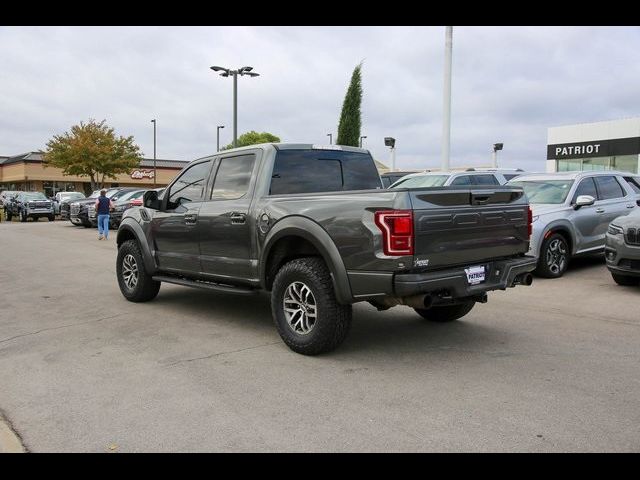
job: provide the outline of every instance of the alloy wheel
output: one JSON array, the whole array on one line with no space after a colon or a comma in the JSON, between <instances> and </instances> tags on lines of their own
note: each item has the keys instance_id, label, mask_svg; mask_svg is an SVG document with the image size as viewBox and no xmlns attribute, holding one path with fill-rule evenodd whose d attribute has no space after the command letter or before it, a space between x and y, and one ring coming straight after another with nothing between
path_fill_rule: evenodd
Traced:
<instances>
[{"instance_id":1,"label":"alloy wheel","mask_svg":"<svg viewBox=\"0 0 640 480\"><path fill-rule=\"evenodd\" d=\"M122 276L126 285L128 289L132 290L136 287L138 280L138 266L135 258L132 254L128 254L123 258L122 267Z\"/></svg>"},{"instance_id":2,"label":"alloy wheel","mask_svg":"<svg viewBox=\"0 0 640 480\"><path fill-rule=\"evenodd\" d=\"M557 275L563 272L565 268L567 260L567 245L563 240L556 238L549 243L546 254L546 259L549 270L551 272L555 275Z\"/></svg>"},{"instance_id":3,"label":"alloy wheel","mask_svg":"<svg viewBox=\"0 0 640 480\"><path fill-rule=\"evenodd\" d=\"M288 326L297 334L306 335L312 331L315 325L317 314L317 307L315 298L310 288L305 284L301 282L293 282L287 288L284 295L284 300L283 307Z\"/></svg>"}]
</instances>

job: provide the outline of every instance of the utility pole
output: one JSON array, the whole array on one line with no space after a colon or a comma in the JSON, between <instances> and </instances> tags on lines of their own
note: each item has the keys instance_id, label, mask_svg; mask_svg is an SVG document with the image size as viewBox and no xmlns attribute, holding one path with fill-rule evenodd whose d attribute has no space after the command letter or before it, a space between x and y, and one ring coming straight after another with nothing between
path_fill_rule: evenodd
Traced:
<instances>
[{"instance_id":1,"label":"utility pole","mask_svg":"<svg viewBox=\"0 0 640 480\"><path fill-rule=\"evenodd\" d=\"M156 119L152 119L151 121L153 124L153 154L154 164L153 162L154 168L154 180L153 184L155 189L157 183L156 176L157 178L156 161Z\"/></svg>"}]
</instances>

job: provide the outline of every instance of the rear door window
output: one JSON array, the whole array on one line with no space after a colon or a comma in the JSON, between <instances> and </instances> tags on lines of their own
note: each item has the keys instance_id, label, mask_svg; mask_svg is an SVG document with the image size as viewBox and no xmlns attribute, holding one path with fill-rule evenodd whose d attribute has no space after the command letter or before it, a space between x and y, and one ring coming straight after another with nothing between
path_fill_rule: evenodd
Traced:
<instances>
[{"instance_id":1,"label":"rear door window","mask_svg":"<svg viewBox=\"0 0 640 480\"><path fill-rule=\"evenodd\" d=\"M598 199L603 200L622 198L625 196L625 192L614 176L598 176L594 178L597 188L599 194Z\"/></svg>"},{"instance_id":2,"label":"rear door window","mask_svg":"<svg viewBox=\"0 0 640 480\"><path fill-rule=\"evenodd\" d=\"M215 179L211 195L211 199L238 199L242 197L247 193L256 158L254 154L231 157L222 158Z\"/></svg>"}]
</instances>

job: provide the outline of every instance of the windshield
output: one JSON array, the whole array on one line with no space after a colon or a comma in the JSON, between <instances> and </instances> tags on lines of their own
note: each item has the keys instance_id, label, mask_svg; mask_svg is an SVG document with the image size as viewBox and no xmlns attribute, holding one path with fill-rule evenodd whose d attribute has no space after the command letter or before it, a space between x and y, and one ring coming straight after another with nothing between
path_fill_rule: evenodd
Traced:
<instances>
[{"instance_id":1,"label":"windshield","mask_svg":"<svg viewBox=\"0 0 640 480\"><path fill-rule=\"evenodd\" d=\"M47 199L43 193L37 192L31 192L29 193L25 193L24 195L25 199L30 200L47 200Z\"/></svg>"},{"instance_id":2,"label":"windshield","mask_svg":"<svg viewBox=\"0 0 640 480\"><path fill-rule=\"evenodd\" d=\"M60 193L61 198L83 198L84 196L85 195L79 192L63 192L65 193Z\"/></svg>"},{"instance_id":3,"label":"windshield","mask_svg":"<svg viewBox=\"0 0 640 480\"><path fill-rule=\"evenodd\" d=\"M523 188L531 204L560 204L564 203L574 181L570 179L564 180L530 180L510 181L509 185L519 186Z\"/></svg>"},{"instance_id":4,"label":"windshield","mask_svg":"<svg viewBox=\"0 0 640 480\"><path fill-rule=\"evenodd\" d=\"M449 177L449 175L421 175L423 176L410 177L404 180L402 180L392 186L391 188L403 188L426 187L439 187L444 185L446 181Z\"/></svg>"},{"instance_id":5,"label":"windshield","mask_svg":"<svg viewBox=\"0 0 640 480\"><path fill-rule=\"evenodd\" d=\"M92 193L89 198L96 198L100 196L100 190L97 190L93 192Z\"/></svg>"}]
</instances>

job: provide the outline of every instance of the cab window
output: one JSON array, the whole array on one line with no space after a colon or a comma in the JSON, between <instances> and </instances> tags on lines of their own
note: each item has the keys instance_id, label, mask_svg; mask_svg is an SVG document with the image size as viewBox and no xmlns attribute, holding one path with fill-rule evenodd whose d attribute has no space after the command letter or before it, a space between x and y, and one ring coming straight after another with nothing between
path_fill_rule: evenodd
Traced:
<instances>
[{"instance_id":1,"label":"cab window","mask_svg":"<svg viewBox=\"0 0 640 480\"><path fill-rule=\"evenodd\" d=\"M177 180L171 187L168 197L167 206L167 210L173 210L182 205L192 202L201 200L204 187L211 163L210 161L206 161L194 165L185 170Z\"/></svg>"}]
</instances>

